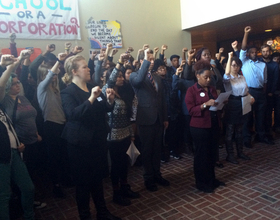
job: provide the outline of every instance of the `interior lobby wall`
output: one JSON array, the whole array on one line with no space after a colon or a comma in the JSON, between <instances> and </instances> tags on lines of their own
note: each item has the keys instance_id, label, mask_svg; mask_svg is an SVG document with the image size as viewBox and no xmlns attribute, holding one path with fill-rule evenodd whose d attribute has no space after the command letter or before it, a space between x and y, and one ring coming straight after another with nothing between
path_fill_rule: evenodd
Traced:
<instances>
[{"instance_id":1,"label":"interior lobby wall","mask_svg":"<svg viewBox=\"0 0 280 220\"><path fill-rule=\"evenodd\" d=\"M253 1L236 0L233 2L226 2L223 0L201 1L193 1L181 0L181 8L182 28L183 30L208 23L226 18L241 14L258 9L279 3L279 0Z\"/></svg>"},{"instance_id":2,"label":"interior lobby wall","mask_svg":"<svg viewBox=\"0 0 280 220\"><path fill-rule=\"evenodd\" d=\"M79 0L79 12L81 31L81 40L69 41L74 45L79 45L86 49L82 53L87 59L89 55L90 43L88 39L88 33L85 27L86 21L91 17L97 20L118 20L121 24L121 30L123 38L123 48L119 50L118 55L126 50L127 47L132 46L135 51L131 54L135 57L137 52L145 43L149 44L152 49L155 47L161 47L162 44L167 44L169 49L165 52L168 58L173 54L177 54L181 55L181 51L183 47L191 48L191 38L190 33L181 30L181 19L180 0L168 1L170 0L158 0L152 1L148 0L134 1L120 0L116 1L110 0ZM52 43L56 45L55 55L64 51L64 43L67 41L57 40L40 40L16 39L17 47L37 47L43 50L47 44ZM7 48L9 45L9 40L7 35L7 39L1 39L0 44L0 48Z\"/></svg>"}]
</instances>

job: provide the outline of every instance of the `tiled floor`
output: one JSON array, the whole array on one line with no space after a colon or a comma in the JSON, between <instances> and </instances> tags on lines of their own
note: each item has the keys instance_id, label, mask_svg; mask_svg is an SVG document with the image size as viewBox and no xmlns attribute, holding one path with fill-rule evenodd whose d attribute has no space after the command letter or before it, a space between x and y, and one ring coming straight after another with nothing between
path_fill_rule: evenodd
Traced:
<instances>
[{"instance_id":1,"label":"tiled floor","mask_svg":"<svg viewBox=\"0 0 280 220\"><path fill-rule=\"evenodd\" d=\"M233 165L224 161L225 157L225 148L220 150L221 159L225 166L223 169L217 168L216 173L217 178L225 182L228 186L219 188L212 194L205 194L195 189L192 165L193 160L191 156L184 154L182 160L175 160L171 158L170 162L162 164L162 170L163 176L171 181L171 186L166 188L160 187L158 191L153 193L149 192L144 189L142 177L142 170L138 167L131 167L129 175L129 181L133 189L140 192L142 198L132 201L132 205L127 207L123 207L113 204L111 196L111 188L109 179L106 179L104 183L106 201L109 209L113 213L125 219L138 220L138 219L171 220L183 219L206 220L214 219L221 220L238 220L242 219L249 220L265 220L280 219L280 138L278 137L274 146L256 143L255 142L253 150L245 148L245 152L253 159L250 161L240 161L240 165ZM39 189L39 197L49 205L44 208L36 211L36 218L46 220L61 219L66 219L73 220L78 219L73 188L65 189L66 199L53 199L49 182L47 179L42 179ZM95 211L92 203L92 215L95 216Z\"/></svg>"}]
</instances>

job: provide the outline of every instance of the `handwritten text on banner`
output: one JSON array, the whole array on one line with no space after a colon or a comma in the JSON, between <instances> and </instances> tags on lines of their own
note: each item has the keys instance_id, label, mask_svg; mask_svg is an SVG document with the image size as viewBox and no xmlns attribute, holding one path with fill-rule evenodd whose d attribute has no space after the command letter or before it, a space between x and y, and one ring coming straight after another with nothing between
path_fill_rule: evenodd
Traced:
<instances>
[{"instance_id":1,"label":"handwritten text on banner","mask_svg":"<svg viewBox=\"0 0 280 220\"><path fill-rule=\"evenodd\" d=\"M0 0L0 38L7 38L8 33L16 33L17 38L28 39L81 39L80 32L79 14L78 5L78 0Z\"/></svg>"},{"instance_id":2,"label":"handwritten text on banner","mask_svg":"<svg viewBox=\"0 0 280 220\"><path fill-rule=\"evenodd\" d=\"M91 18L87 21L86 25L86 29L88 29L89 40L90 40L92 50L93 49L106 48L107 43L112 43L114 48L122 48L122 39L120 27L120 23L118 21L98 20L93 20L93 18Z\"/></svg>"}]
</instances>

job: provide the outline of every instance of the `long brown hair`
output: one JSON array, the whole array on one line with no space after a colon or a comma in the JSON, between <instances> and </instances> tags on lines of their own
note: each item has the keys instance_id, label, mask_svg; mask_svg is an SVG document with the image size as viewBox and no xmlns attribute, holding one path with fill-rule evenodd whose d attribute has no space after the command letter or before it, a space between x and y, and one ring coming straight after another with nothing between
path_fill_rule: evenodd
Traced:
<instances>
[{"instance_id":1,"label":"long brown hair","mask_svg":"<svg viewBox=\"0 0 280 220\"><path fill-rule=\"evenodd\" d=\"M45 64L41 64L38 69L37 72L37 78L38 84L43 81L46 77L48 73L49 69L53 68L52 67L51 65ZM52 90L56 93L59 93L58 80L57 78L57 81L53 82L51 82L51 86Z\"/></svg>"}]
</instances>

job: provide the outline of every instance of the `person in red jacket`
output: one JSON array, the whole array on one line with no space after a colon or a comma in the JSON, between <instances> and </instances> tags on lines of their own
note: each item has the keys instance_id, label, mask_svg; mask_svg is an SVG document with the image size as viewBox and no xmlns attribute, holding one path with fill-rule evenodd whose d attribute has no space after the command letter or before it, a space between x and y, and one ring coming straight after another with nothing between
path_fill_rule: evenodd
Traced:
<instances>
[{"instance_id":1,"label":"person in red jacket","mask_svg":"<svg viewBox=\"0 0 280 220\"><path fill-rule=\"evenodd\" d=\"M211 78L212 72L210 63L203 60L196 62L194 67L196 72L197 83L188 89L185 98L186 105L191 116L190 127L191 134L193 139L195 148L194 159L194 172L196 183L196 188L206 193L212 193L216 187L225 186L225 183L220 181L215 178L215 169L216 150L218 145L219 129L219 114L215 111L210 111L209 108L216 105L215 99L218 97L216 89L209 85Z\"/></svg>"}]
</instances>

